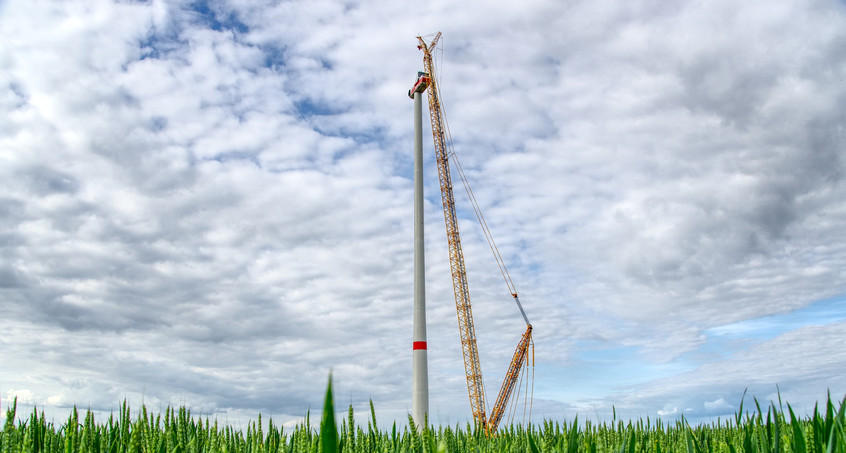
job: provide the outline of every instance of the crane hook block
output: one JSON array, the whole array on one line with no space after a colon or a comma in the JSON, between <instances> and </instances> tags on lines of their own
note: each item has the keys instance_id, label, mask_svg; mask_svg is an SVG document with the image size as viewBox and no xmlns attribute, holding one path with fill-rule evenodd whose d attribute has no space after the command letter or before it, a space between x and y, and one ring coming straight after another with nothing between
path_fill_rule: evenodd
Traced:
<instances>
[{"instance_id":1,"label":"crane hook block","mask_svg":"<svg viewBox=\"0 0 846 453\"><path fill-rule=\"evenodd\" d=\"M415 83L412 89L408 93L409 97L413 99L414 93L421 93L425 91L428 86L430 82L430 78L428 73L424 72L418 72L418 78Z\"/></svg>"}]
</instances>

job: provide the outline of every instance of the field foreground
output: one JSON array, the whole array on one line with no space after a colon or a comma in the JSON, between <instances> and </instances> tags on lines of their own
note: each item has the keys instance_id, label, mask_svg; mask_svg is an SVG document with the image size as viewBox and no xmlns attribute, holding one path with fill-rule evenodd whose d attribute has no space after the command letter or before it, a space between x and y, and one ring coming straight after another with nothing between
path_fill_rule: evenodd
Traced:
<instances>
[{"instance_id":1,"label":"field foreground","mask_svg":"<svg viewBox=\"0 0 846 453\"><path fill-rule=\"evenodd\" d=\"M330 383L324 405L324 415L319 430L311 428L307 416L305 422L288 431L270 421L263 427L260 414L257 422L251 422L245 432L192 416L188 408L169 409L163 414L149 414L144 406L134 418L125 402L119 414L112 415L104 422L97 423L89 410L81 419L77 408L72 410L66 423L58 427L36 411L16 421L16 401L7 411L5 425L0 433L0 453L15 452L177 453L198 452L304 452L312 453L353 452L619 452L624 453L699 452L794 452L809 453L846 452L846 432L844 428L844 410L846 398L836 407L830 399L807 418L797 418L788 403L786 411L772 403L765 413L755 399L755 411L743 413L743 404L734 419L694 427L682 420L667 425L661 421L640 420L626 422L615 420L609 424L545 421L542 425L504 427L493 437L471 427L429 427L420 433L406 425L386 431L378 431L373 403L366 429L355 424L351 406L348 418L336 424Z\"/></svg>"}]
</instances>

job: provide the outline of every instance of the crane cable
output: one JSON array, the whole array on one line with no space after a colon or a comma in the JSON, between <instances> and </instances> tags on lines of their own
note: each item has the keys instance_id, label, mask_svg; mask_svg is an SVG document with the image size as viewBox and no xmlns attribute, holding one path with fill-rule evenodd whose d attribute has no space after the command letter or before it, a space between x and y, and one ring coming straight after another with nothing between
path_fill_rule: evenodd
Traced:
<instances>
[{"instance_id":1,"label":"crane cable","mask_svg":"<svg viewBox=\"0 0 846 453\"><path fill-rule=\"evenodd\" d=\"M529 413L529 420L531 420L531 416L533 407L533 398L534 386L535 364L535 356L534 358L535 349L534 340L531 341L532 363L531 392L530 398Z\"/></svg>"},{"instance_id":2,"label":"crane cable","mask_svg":"<svg viewBox=\"0 0 846 453\"><path fill-rule=\"evenodd\" d=\"M482 228L483 232L510 293L515 298L517 298L517 291L508 271L504 261L494 240L489 228L464 171L454 147L445 111L443 98L440 94L440 62L442 58L443 47L437 46L441 50L436 60L438 67L436 72L437 82L435 85L441 106L441 111L444 118L443 122L448 150L447 157L454 161L466 193L467 193L477 219Z\"/></svg>"},{"instance_id":3,"label":"crane cable","mask_svg":"<svg viewBox=\"0 0 846 453\"><path fill-rule=\"evenodd\" d=\"M429 89L434 89L435 93L440 105L440 113L442 117L442 125L444 136L444 152L448 162L453 156L457 165L458 162L446 114L443 97L440 92L440 84L441 80L440 76L443 58L443 46L442 48L443 37L434 50L436 52L432 59L432 63L434 71L433 82ZM488 393L483 378L480 383L484 397L484 412L488 414L488 405L487 397ZM463 172L458 165L459 172L462 181L465 186L465 190L469 187L463 174ZM473 209L477 209L475 205Z\"/></svg>"},{"instance_id":4,"label":"crane cable","mask_svg":"<svg viewBox=\"0 0 846 453\"><path fill-rule=\"evenodd\" d=\"M481 226L486 239L509 291L515 300L525 320L529 324L518 298L518 293L497 246L466 175L464 171L454 147L446 115L443 98L440 93L440 80L443 52L443 46L436 46L437 56L432 63L438 67L435 75L437 79L434 85L440 105L444 128L445 141L448 148L447 158L453 160L458 173L472 206L478 222ZM529 374L528 365L524 370L527 380L525 392L532 394L524 396L524 404L523 415L525 421L526 411L526 402L529 406L528 412L530 421L533 403L535 362L534 357L534 341L531 340L531 378L528 379ZM517 403L516 399L511 404L512 409L509 419L513 420L516 410ZM521 373L518 389L522 387L522 381L523 373ZM484 382L482 382L483 393L487 396ZM527 354L526 360L527 366L530 359ZM489 406L485 396L485 407Z\"/></svg>"},{"instance_id":5,"label":"crane cable","mask_svg":"<svg viewBox=\"0 0 846 453\"><path fill-rule=\"evenodd\" d=\"M521 373L517 388L524 388L523 424L525 425L527 417L527 406L528 408L528 420L531 421L531 417L533 406L534 376L535 369L534 366L534 343L532 340L530 344L532 353L530 358L527 354L526 361L526 367ZM513 420L516 414L519 401L519 389L518 391L518 397L509 404L508 424L513 424ZM527 379L527 383L525 389L522 385L524 375ZM529 366L531 363L531 376L529 376Z\"/></svg>"},{"instance_id":6,"label":"crane cable","mask_svg":"<svg viewBox=\"0 0 846 453\"><path fill-rule=\"evenodd\" d=\"M518 391L517 392L514 399L509 404L509 408L508 423L513 425L513 420L516 414L519 403L520 393L520 389L522 388L523 378L526 374L526 370L522 370L520 374L519 380L517 386ZM525 407L523 413L525 417Z\"/></svg>"},{"instance_id":7,"label":"crane cable","mask_svg":"<svg viewBox=\"0 0 846 453\"><path fill-rule=\"evenodd\" d=\"M517 292L503 259L487 225L486 220L480 209L477 201L463 169L457 156L453 150L453 155L459 175L473 207L477 219L482 227L484 235L493 254L510 293L516 298Z\"/></svg>"}]
</instances>

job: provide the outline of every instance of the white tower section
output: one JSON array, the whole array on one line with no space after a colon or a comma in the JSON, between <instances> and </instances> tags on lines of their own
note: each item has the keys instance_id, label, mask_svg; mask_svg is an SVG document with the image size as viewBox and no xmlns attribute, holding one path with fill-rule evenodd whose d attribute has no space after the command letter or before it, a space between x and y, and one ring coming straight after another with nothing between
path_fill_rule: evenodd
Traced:
<instances>
[{"instance_id":1,"label":"white tower section","mask_svg":"<svg viewBox=\"0 0 846 453\"><path fill-rule=\"evenodd\" d=\"M422 137L422 101L423 93L428 85L428 75L424 73L418 73L418 78L409 95L414 101L414 232L414 301L413 324L412 405L412 416L419 431L425 426L429 409L427 340L426 333L424 235Z\"/></svg>"}]
</instances>

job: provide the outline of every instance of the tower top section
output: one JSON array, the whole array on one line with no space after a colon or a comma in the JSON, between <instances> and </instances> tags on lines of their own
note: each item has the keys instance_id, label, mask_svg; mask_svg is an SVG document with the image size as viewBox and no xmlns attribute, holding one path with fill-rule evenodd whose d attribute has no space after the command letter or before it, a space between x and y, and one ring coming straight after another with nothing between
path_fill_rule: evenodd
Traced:
<instances>
[{"instance_id":1,"label":"tower top section","mask_svg":"<svg viewBox=\"0 0 846 453\"><path fill-rule=\"evenodd\" d=\"M422 72L418 72L418 77L413 87L408 93L409 98L414 98L414 93L423 93L429 85L430 81L429 73Z\"/></svg>"}]
</instances>

